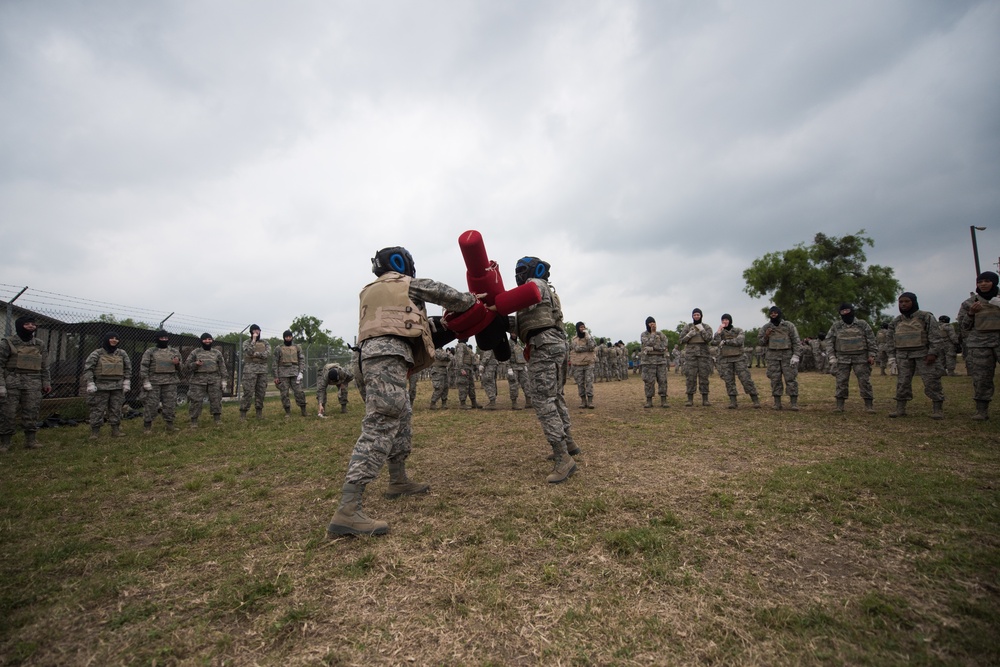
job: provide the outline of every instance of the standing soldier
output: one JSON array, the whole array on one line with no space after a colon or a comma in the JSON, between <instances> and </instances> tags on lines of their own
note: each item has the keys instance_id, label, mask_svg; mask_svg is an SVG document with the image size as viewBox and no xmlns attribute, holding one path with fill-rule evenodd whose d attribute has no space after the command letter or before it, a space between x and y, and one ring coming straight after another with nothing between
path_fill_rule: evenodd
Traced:
<instances>
[{"instance_id":1,"label":"standing soldier","mask_svg":"<svg viewBox=\"0 0 1000 667\"><path fill-rule=\"evenodd\" d=\"M267 340L261 340L261 328L253 323L250 328L250 338L243 345L243 359L242 394L240 402L240 418L243 422L252 401L255 405L256 418L261 420L267 385L267 365L270 354L270 346Z\"/></svg>"},{"instance_id":2,"label":"standing soldier","mask_svg":"<svg viewBox=\"0 0 1000 667\"><path fill-rule=\"evenodd\" d=\"M452 359L452 355L449 349L436 348L434 352L434 361L431 367L431 377L433 389L430 405L430 410L436 410L439 399L441 403L441 409L447 409L447 404L449 389L448 375L449 367Z\"/></svg>"},{"instance_id":3,"label":"standing soldier","mask_svg":"<svg viewBox=\"0 0 1000 667\"><path fill-rule=\"evenodd\" d=\"M162 412L167 432L173 432L177 397L177 389L180 382L181 355L178 349L169 345L169 334L162 329L155 333L156 339L155 347L149 348L143 353L140 363L140 378L143 382L144 396L144 422L143 435L152 434L152 424L157 414L157 409L162 406Z\"/></svg>"},{"instance_id":4,"label":"standing soldier","mask_svg":"<svg viewBox=\"0 0 1000 667\"><path fill-rule=\"evenodd\" d=\"M898 371L896 395L896 410L888 415L893 418L906 416L906 403L913 399L912 382L914 373L918 373L924 385L924 393L932 402L932 419L943 419L943 405L944 397L940 374L940 367L937 360L941 350L941 338L938 323L930 312L920 311L916 295L906 291L898 299L899 315L889 324L888 352L891 366L895 365Z\"/></svg>"},{"instance_id":5,"label":"standing soldier","mask_svg":"<svg viewBox=\"0 0 1000 667\"><path fill-rule=\"evenodd\" d=\"M878 359L878 364L880 368L880 374L885 376L886 374L888 356L887 352L888 334L889 323L883 321L876 336L876 340Z\"/></svg>"},{"instance_id":6,"label":"standing soldier","mask_svg":"<svg viewBox=\"0 0 1000 667\"><path fill-rule=\"evenodd\" d=\"M475 356L472 348L468 344L468 339L460 339L455 348L455 355L457 370L457 377L460 405L460 409L477 409L481 407L477 401L475 386ZM466 405L467 398L471 399L471 405Z\"/></svg>"},{"instance_id":7,"label":"standing soldier","mask_svg":"<svg viewBox=\"0 0 1000 667\"><path fill-rule=\"evenodd\" d=\"M106 419L111 426L111 437L122 437L120 428L125 392L130 391L131 367L131 360L128 354L118 348L120 340L117 332L106 332L103 337L101 346L90 353L84 364L83 377L86 382L90 411L91 439L98 439L102 425Z\"/></svg>"},{"instance_id":8,"label":"standing soldier","mask_svg":"<svg viewBox=\"0 0 1000 667\"><path fill-rule=\"evenodd\" d=\"M943 358L944 366L944 370L948 376L956 376L957 354L959 343L959 336L951 322L950 316L943 315L938 318L940 326L944 350Z\"/></svg>"},{"instance_id":9,"label":"standing soldier","mask_svg":"<svg viewBox=\"0 0 1000 667\"><path fill-rule=\"evenodd\" d=\"M976 409L974 420L981 421L988 419L989 406L994 392L994 376L1000 352L1000 277L996 273L987 271L980 274L977 279L977 288L961 306L958 315L958 321L965 345L965 353L972 376Z\"/></svg>"},{"instance_id":10,"label":"standing soldier","mask_svg":"<svg viewBox=\"0 0 1000 667\"><path fill-rule=\"evenodd\" d=\"M432 365L435 346L424 303L435 303L453 312L464 312L476 304L476 297L435 281L415 278L415 268L412 256L404 247L381 249L372 260L372 271L378 277L360 292L359 346L366 390L365 411L360 434L350 458L339 506L327 529L328 536L365 534L378 536L389 532L387 523L367 517L362 508L362 495L367 485L375 479L387 461L389 470L388 498L420 494L429 491L429 485L411 481L406 472L405 463L412 449L412 407L407 397L406 380L408 374L417 372Z\"/></svg>"},{"instance_id":11,"label":"standing soldier","mask_svg":"<svg viewBox=\"0 0 1000 667\"><path fill-rule=\"evenodd\" d=\"M275 385L278 387L286 419L291 415L291 401L289 397L289 391L293 393L296 403L299 407L302 416L306 416L307 405L304 391L302 387L305 365L305 356L300 346L293 343L293 333L289 330L285 330L283 334L283 345L277 346L274 352Z\"/></svg>"},{"instance_id":12,"label":"standing soldier","mask_svg":"<svg viewBox=\"0 0 1000 667\"><path fill-rule=\"evenodd\" d=\"M318 405L318 418L326 418L325 409L327 402L327 389L329 385L336 386L338 393L338 401L341 407L341 413L346 413L348 404L348 390L349 384L354 378L353 374L336 363L332 362L323 366L318 376L316 393Z\"/></svg>"},{"instance_id":13,"label":"standing soldier","mask_svg":"<svg viewBox=\"0 0 1000 667\"><path fill-rule=\"evenodd\" d=\"M783 313L779 307L773 305L769 310L769 321L759 330L759 336L766 351L767 375L771 382L774 401L773 409L782 410L782 394L785 388L790 399L789 410L798 411L798 391L797 374L802 344L796 326L783 318Z\"/></svg>"},{"instance_id":14,"label":"standing soldier","mask_svg":"<svg viewBox=\"0 0 1000 667\"><path fill-rule=\"evenodd\" d=\"M20 408L26 448L33 449L40 447L37 441L37 425L43 395L51 392L51 383L46 346L34 336L37 328L34 316L26 315L15 319L15 335L0 339L0 428L0 451L6 451L10 446L15 429L17 413Z\"/></svg>"},{"instance_id":15,"label":"standing soldier","mask_svg":"<svg viewBox=\"0 0 1000 667\"><path fill-rule=\"evenodd\" d=\"M526 406L531 406L530 381L527 370L527 362L524 356L524 346L515 334L511 334L510 346L511 348L510 369L513 377L509 379L509 393L513 410L519 410L523 409L517 404L519 388L523 391Z\"/></svg>"},{"instance_id":16,"label":"standing soldier","mask_svg":"<svg viewBox=\"0 0 1000 667\"><path fill-rule=\"evenodd\" d=\"M661 407L669 407L667 402L668 386L667 377L669 368L668 355L668 340L662 332L658 331L655 319L651 315L645 319L646 330L640 336L641 367L645 393L645 408L652 408L652 398L658 387Z\"/></svg>"},{"instance_id":17,"label":"standing soldier","mask_svg":"<svg viewBox=\"0 0 1000 667\"><path fill-rule=\"evenodd\" d=\"M579 407L593 409L593 392L596 358L596 343L583 322L576 322L576 335L569 342L569 362L577 387L581 403Z\"/></svg>"},{"instance_id":18,"label":"standing soldier","mask_svg":"<svg viewBox=\"0 0 1000 667\"><path fill-rule=\"evenodd\" d=\"M497 371L498 363L492 349L487 349L483 351L481 362L481 380L482 386L488 400L485 410L496 410L497 386Z\"/></svg>"},{"instance_id":19,"label":"standing soldier","mask_svg":"<svg viewBox=\"0 0 1000 667\"><path fill-rule=\"evenodd\" d=\"M709 344L713 338L713 334L710 328L702 322L703 313L698 307L692 311L692 323L688 323L683 329L680 335L680 343L685 345L684 357L686 384L687 401L685 405L689 407L693 406L693 399L696 389L700 389L703 406L709 406L709 378L712 368L712 360L709 350Z\"/></svg>"},{"instance_id":20,"label":"standing soldier","mask_svg":"<svg viewBox=\"0 0 1000 667\"><path fill-rule=\"evenodd\" d=\"M836 401L835 412L844 412L846 400L849 394L849 380L852 368L856 376L860 395L864 401L866 413L874 413L872 385L870 379L877 352L877 344L874 332L866 321L856 318L853 304L841 303L839 311L841 319L834 322L825 337L827 343L829 366L836 379L835 397Z\"/></svg>"},{"instance_id":21,"label":"standing soldier","mask_svg":"<svg viewBox=\"0 0 1000 667\"><path fill-rule=\"evenodd\" d=\"M537 286L541 294L541 302L518 312L513 321L518 338L525 342L532 395L532 402L546 439L552 450L554 470L547 478L547 483L562 483L576 472L577 466L572 456L581 453L570 432L570 418L564 395L567 367L567 338L563 323L563 314L558 296L548 281L550 265L536 257L522 257L516 264L515 276L518 286L531 282Z\"/></svg>"},{"instance_id":22,"label":"standing soldier","mask_svg":"<svg viewBox=\"0 0 1000 667\"><path fill-rule=\"evenodd\" d=\"M755 366L757 368L761 368L765 357L765 351L764 347L759 344L752 349L754 350ZM766 363L764 365L766 368Z\"/></svg>"},{"instance_id":23,"label":"standing soldier","mask_svg":"<svg viewBox=\"0 0 1000 667\"><path fill-rule=\"evenodd\" d=\"M758 393L747 366L747 357L744 350L745 332L740 328L733 326L731 314L723 314L720 325L713 338L713 344L719 348L719 376L724 380L730 401L727 409L737 409L737 391L735 378L738 377L746 393L751 397L753 406L756 410L760 408Z\"/></svg>"},{"instance_id":24,"label":"standing soldier","mask_svg":"<svg viewBox=\"0 0 1000 667\"><path fill-rule=\"evenodd\" d=\"M188 400L190 428L197 429L204 401L207 396L214 423L221 423L222 395L227 389L228 370L223 353L213 348L214 338L208 333L203 333L200 338L201 348L192 350L186 359L185 370L189 379Z\"/></svg>"}]
</instances>

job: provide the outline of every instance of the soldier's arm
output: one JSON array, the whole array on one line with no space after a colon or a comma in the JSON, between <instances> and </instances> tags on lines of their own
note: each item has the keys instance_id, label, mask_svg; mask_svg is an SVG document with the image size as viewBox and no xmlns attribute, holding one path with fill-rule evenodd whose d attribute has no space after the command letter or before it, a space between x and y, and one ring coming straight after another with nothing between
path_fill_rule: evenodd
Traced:
<instances>
[{"instance_id":1,"label":"soldier's arm","mask_svg":"<svg viewBox=\"0 0 1000 667\"><path fill-rule=\"evenodd\" d=\"M132 364L131 360L130 355L123 350L119 350L123 361L124 373L124 380L130 381L132 373Z\"/></svg>"},{"instance_id":2,"label":"soldier's arm","mask_svg":"<svg viewBox=\"0 0 1000 667\"><path fill-rule=\"evenodd\" d=\"M801 356L802 350L802 343L798 333L797 328L793 323L789 323L790 338L793 355Z\"/></svg>"},{"instance_id":3,"label":"soldier's arm","mask_svg":"<svg viewBox=\"0 0 1000 667\"><path fill-rule=\"evenodd\" d=\"M140 379L144 382L148 381L150 373L149 370L152 352L153 348L148 348L143 354L140 361Z\"/></svg>"},{"instance_id":4,"label":"soldier's arm","mask_svg":"<svg viewBox=\"0 0 1000 667\"><path fill-rule=\"evenodd\" d=\"M450 311L457 312L463 312L474 306L477 300L475 296L468 292L462 292L446 284L428 279L415 278L410 281L409 292L410 297L416 300L437 304Z\"/></svg>"},{"instance_id":5,"label":"soldier's arm","mask_svg":"<svg viewBox=\"0 0 1000 667\"><path fill-rule=\"evenodd\" d=\"M94 350L89 354L84 363L83 372L83 380L88 383L96 382L95 371L98 358L99 358L99 350Z\"/></svg>"},{"instance_id":6,"label":"soldier's arm","mask_svg":"<svg viewBox=\"0 0 1000 667\"><path fill-rule=\"evenodd\" d=\"M877 345L874 332L870 325L866 324L865 334L866 338L866 342L869 356L874 356L877 349Z\"/></svg>"},{"instance_id":7,"label":"soldier's arm","mask_svg":"<svg viewBox=\"0 0 1000 667\"><path fill-rule=\"evenodd\" d=\"M217 359L219 367L220 376L223 382L228 382L229 375L226 361L225 356L221 351L217 351Z\"/></svg>"}]
</instances>

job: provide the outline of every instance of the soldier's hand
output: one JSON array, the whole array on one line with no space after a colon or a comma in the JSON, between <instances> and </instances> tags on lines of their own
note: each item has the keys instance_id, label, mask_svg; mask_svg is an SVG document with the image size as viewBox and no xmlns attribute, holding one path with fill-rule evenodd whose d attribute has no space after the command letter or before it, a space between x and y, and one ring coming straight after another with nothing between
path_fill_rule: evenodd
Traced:
<instances>
[{"instance_id":1,"label":"soldier's hand","mask_svg":"<svg viewBox=\"0 0 1000 667\"><path fill-rule=\"evenodd\" d=\"M228 388L228 384L226 381L222 381L221 386L222 391L225 392L226 392Z\"/></svg>"},{"instance_id":2,"label":"soldier's hand","mask_svg":"<svg viewBox=\"0 0 1000 667\"><path fill-rule=\"evenodd\" d=\"M875 357L873 356L869 356L868 359L868 363L870 366L874 366L875 362Z\"/></svg>"},{"instance_id":3,"label":"soldier's hand","mask_svg":"<svg viewBox=\"0 0 1000 667\"><path fill-rule=\"evenodd\" d=\"M935 354L928 354L925 358L925 364L929 366L930 365L934 365L932 364L936 363L937 357Z\"/></svg>"},{"instance_id":4,"label":"soldier's hand","mask_svg":"<svg viewBox=\"0 0 1000 667\"><path fill-rule=\"evenodd\" d=\"M43 393L43 394L47 395L47 394L51 393L52 389L51 385L46 385L42 387Z\"/></svg>"},{"instance_id":5,"label":"soldier's hand","mask_svg":"<svg viewBox=\"0 0 1000 667\"><path fill-rule=\"evenodd\" d=\"M86 392L89 394L93 394L97 392L97 387L95 383L93 382L88 382L86 386Z\"/></svg>"},{"instance_id":6,"label":"soldier's hand","mask_svg":"<svg viewBox=\"0 0 1000 667\"><path fill-rule=\"evenodd\" d=\"M0 398L6 397L7 395L7 390L5 386L0 386Z\"/></svg>"},{"instance_id":7,"label":"soldier's hand","mask_svg":"<svg viewBox=\"0 0 1000 667\"><path fill-rule=\"evenodd\" d=\"M152 387L151 383L148 380L143 382L143 389L147 391L151 391L153 387Z\"/></svg>"},{"instance_id":8,"label":"soldier's hand","mask_svg":"<svg viewBox=\"0 0 1000 667\"><path fill-rule=\"evenodd\" d=\"M280 387L280 380L279 378L275 378L274 383L276 387Z\"/></svg>"},{"instance_id":9,"label":"soldier's hand","mask_svg":"<svg viewBox=\"0 0 1000 667\"><path fill-rule=\"evenodd\" d=\"M203 364L204 363L200 360L196 360L195 365L199 367L201 367Z\"/></svg>"},{"instance_id":10,"label":"soldier's hand","mask_svg":"<svg viewBox=\"0 0 1000 667\"><path fill-rule=\"evenodd\" d=\"M123 391L126 392L130 391L131 385L131 381L127 379L123 381Z\"/></svg>"}]
</instances>

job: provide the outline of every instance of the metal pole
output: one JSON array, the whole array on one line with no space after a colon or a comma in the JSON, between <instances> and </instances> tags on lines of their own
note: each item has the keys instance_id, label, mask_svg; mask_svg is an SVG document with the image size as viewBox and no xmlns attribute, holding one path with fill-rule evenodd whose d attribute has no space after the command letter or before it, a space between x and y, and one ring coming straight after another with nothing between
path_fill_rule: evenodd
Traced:
<instances>
[{"instance_id":1,"label":"metal pole","mask_svg":"<svg viewBox=\"0 0 1000 667\"><path fill-rule=\"evenodd\" d=\"M237 383L236 391L234 395L239 399L242 389L243 357L243 333L252 325L248 324L244 329L239 332L239 344L237 353L239 362L238 364Z\"/></svg>"},{"instance_id":2,"label":"metal pole","mask_svg":"<svg viewBox=\"0 0 1000 667\"><path fill-rule=\"evenodd\" d=\"M22 290L9 301L7 305L4 332L5 336L11 336L11 328L12 306L15 301L29 288L26 285Z\"/></svg>"},{"instance_id":3,"label":"metal pole","mask_svg":"<svg viewBox=\"0 0 1000 667\"><path fill-rule=\"evenodd\" d=\"M174 313L175 312L171 312L168 316L163 319L159 324L158 329L162 330L164 324Z\"/></svg>"},{"instance_id":4,"label":"metal pole","mask_svg":"<svg viewBox=\"0 0 1000 667\"><path fill-rule=\"evenodd\" d=\"M976 235L976 230L982 231L987 230L985 226L978 227L976 226L970 226L970 229L975 263L976 275L977 280L981 272Z\"/></svg>"}]
</instances>

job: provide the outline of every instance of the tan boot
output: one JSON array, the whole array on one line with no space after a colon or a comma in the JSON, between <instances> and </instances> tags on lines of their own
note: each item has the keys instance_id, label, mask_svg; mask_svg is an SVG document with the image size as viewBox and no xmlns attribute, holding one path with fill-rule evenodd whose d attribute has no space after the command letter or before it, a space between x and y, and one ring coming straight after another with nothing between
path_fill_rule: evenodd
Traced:
<instances>
[{"instance_id":1,"label":"tan boot","mask_svg":"<svg viewBox=\"0 0 1000 667\"><path fill-rule=\"evenodd\" d=\"M891 412L888 416L892 418L906 417L906 405L907 401L901 400L897 400L896 403L897 406L895 411Z\"/></svg>"},{"instance_id":2,"label":"tan boot","mask_svg":"<svg viewBox=\"0 0 1000 667\"><path fill-rule=\"evenodd\" d=\"M644 408L652 408L653 406L652 402L652 398L651 396L646 398L646 402L644 406Z\"/></svg>"},{"instance_id":3,"label":"tan boot","mask_svg":"<svg viewBox=\"0 0 1000 667\"><path fill-rule=\"evenodd\" d=\"M37 434L34 430L30 432L25 432L25 448L30 449L37 449L43 446L37 442Z\"/></svg>"},{"instance_id":4,"label":"tan boot","mask_svg":"<svg viewBox=\"0 0 1000 667\"><path fill-rule=\"evenodd\" d=\"M577 467L575 462L567 450L567 444L564 440L559 445L553 446L554 467L552 473L548 475L546 481L552 484L557 484L565 481L576 472Z\"/></svg>"},{"instance_id":5,"label":"tan boot","mask_svg":"<svg viewBox=\"0 0 1000 667\"><path fill-rule=\"evenodd\" d=\"M300 407L299 405L301 412L301 416L305 417L306 415L307 417L307 406L305 405L301 405Z\"/></svg>"},{"instance_id":6,"label":"tan boot","mask_svg":"<svg viewBox=\"0 0 1000 667\"><path fill-rule=\"evenodd\" d=\"M111 437L117 438L121 437L125 437L121 430L120 425L111 425Z\"/></svg>"},{"instance_id":7,"label":"tan boot","mask_svg":"<svg viewBox=\"0 0 1000 667\"><path fill-rule=\"evenodd\" d=\"M389 485L384 495L386 498L393 499L403 496L415 495L428 492L430 487L426 484L414 482L408 478L405 467L405 462L396 463L388 462L389 476Z\"/></svg>"},{"instance_id":8,"label":"tan boot","mask_svg":"<svg viewBox=\"0 0 1000 667\"><path fill-rule=\"evenodd\" d=\"M152 423L150 422L144 422L143 429L143 435L148 436L152 434Z\"/></svg>"},{"instance_id":9,"label":"tan boot","mask_svg":"<svg viewBox=\"0 0 1000 667\"><path fill-rule=\"evenodd\" d=\"M685 406L687 407L691 407L694 405L693 400L694 393L688 393L687 396L687 401L685 402Z\"/></svg>"},{"instance_id":10,"label":"tan boot","mask_svg":"<svg viewBox=\"0 0 1000 667\"><path fill-rule=\"evenodd\" d=\"M789 409L792 411L799 411L798 400L798 395L794 396L790 396L790 404Z\"/></svg>"},{"instance_id":11,"label":"tan boot","mask_svg":"<svg viewBox=\"0 0 1000 667\"><path fill-rule=\"evenodd\" d=\"M845 410L845 399L841 398L836 398L836 406L832 411L838 413L843 413Z\"/></svg>"},{"instance_id":12,"label":"tan boot","mask_svg":"<svg viewBox=\"0 0 1000 667\"><path fill-rule=\"evenodd\" d=\"M932 411L931 418L936 420L940 420L944 418L943 411L943 401L933 401L932 404Z\"/></svg>"},{"instance_id":13,"label":"tan boot","mask_svg":"<svg viewBox=\"0 0 1000 667\"><path fill-rule=\"evenodd\" d=\"M595 409L595 407L593 403L593 397L588 395L587 399L587 403L586 407L589 409Z\"/></svg>"},{"instance_id":14,"label":"tan boot","mask_svg":"<svg viewBox=\"0 0 1000 667\"><path fill-rule=\"evenodd\" d=\"M738 405L737 398L736 396L731 396L729 397L730 401L729 406L728 404L727 409L738 409Z\"/></svg>"},{"instance_id":15,"label":"tan boot","mask_svg":"<svg viewBox=\"0 0 1000 667\"><path fill-rule=\"evenodd\" d=\"M972 418L972 420L979 421L985 421L989 419L988 411L990 401L980 400L976 400L976 414Z\"/></svg>"},{"instance_id":16,"label":"tan boot","mask_svg":"<svg viewBox=\"0 0 1000 667\"><path fill-rule=\"evenodd\" d=\"M774 401L772 409L777 410L783 410L782 401L781 396L774 396Z\"/></svg>"},{"instance_id":17,"label":"tan boot","mask_svg":"<svg viewBox=\"0 0 1000 667\"><path fill-rule=\"evenodd\" d=\"M91 426L91 434L89 437L90 440L98 440L100 436L100 426Z\"/></svg>"},{"instance_id":18,"label":"tan boot","mask_svg":"<svg viewBox=\"0 0 1000 667\"><path fill-rule=\"evenodd\" d=\"M488 403L485 407L486 410L492 410L490 411L497 410L496 398L492 398L494 399L490 399Z\"/></svg>"},{"instance_id":19,"label":"tan boot","mask_svg":"<svg viewBox=\"0 0 1000 667\"><path fill-rule=\"evenodd\" d=\"M865 409L866 413L873 414L875 413L875 409L873 403L873 399L864 399Z\"/></svg>"},{"instance_id":20,"label":"tan boot","mask_svg":"<svg viewBox=\"0 0 1000 667\"><path fill-rule=\"evenodd\" d=\"M345 484L342 489L342 498L339 506L327 529L327 537L333 537L347 535L383 535L388 533L388 523L372 519L365 514L362 509L362 497L364 489L364 485Z\"/></svg>"},{"instance_id":21,"label":"tan boot","mask_svg":"<svg viewBox=\"0 0 1000 667\"><path fill-rule=\"evenodd\" d=\"M241 422L245 422L247 418L247 411L241 409L240 414L240 420Z\"/></svg>"},{"instance_id":22,"label":"tan boot","mask_svg":"<svg viewBox=\"0 0 1000 667\"><path fill-rule=\"evenodd\" d=\"M666 396L661 396L660 399L660 407L663 408L669 408L669 407Z\"/></svg>"},{"instance_id":23,"label":"tan boot","mask_svg":"<svg viewBox=\"0 0 1000 667\"><path fill-rule=\"evenodd\" d=\"M9 450L11 444L12 438L12 434L2 434L0 437L0 452L5 452Z\"/></svg>"},{"instance_id":24,"label":"tan boot","mask_svg":"<svg viewBox=\"0 0 1000 667\"><path fill-rule=\"evenodd\" d=\"M752 394L751 397L752 403L752 407L755 409L760 409L761 405L759 400L759 396L756 394Z\"/></svg>"},{"instance_id":25,"label":"tan boot","mask_svg":"<svg viewBox=\"0 0 1000 667\"><path fill-rule=\"evenodd\" d=\"M702 397L702 406L707 407L711 406L711 404L709 401L708 394L703 392Z\"/></svg>"}]
</instances>

